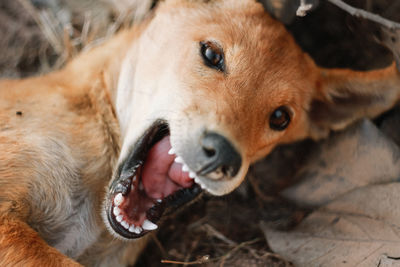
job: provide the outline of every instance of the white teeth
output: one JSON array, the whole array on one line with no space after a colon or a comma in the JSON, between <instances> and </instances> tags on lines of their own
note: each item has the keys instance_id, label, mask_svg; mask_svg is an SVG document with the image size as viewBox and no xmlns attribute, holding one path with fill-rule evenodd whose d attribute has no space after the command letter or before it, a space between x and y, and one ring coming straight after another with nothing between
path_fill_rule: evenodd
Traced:
<instances>
[{"instance_id":1,"label":"white teeth","mask_svg":"<svg viewBox=\"0 0 400 267\"><path fill-rule=\"evenodd\" d=\"M129 228L128 231L136 234L140 234L142 231L142 230L139 226L135 227L136 226L132 224Z\"/></svg>"},{"instance_id":2,"label":"white teeth","mask_svg":"<svg viewBox=\"0 0 400 267\"><path fill-rule=\"evenodd\" d=\"M139 234L142 232L142 228L138 226L134 228L134 233Z\"/></svg>"},{"instance_id":3,"label":"white teeth","mask_svg":"<svg viewBox=\"0 0 400 267\"><path fill-rule=\"evenodd\" d=\"M182 167L182 171L187 172L189 172L189 167L188 166L184 164Z\"/></svg>"},{"instance_id":4,"label":"white teeth","mask_svg":"<svg viewBox=\"0 0 400 267\"><path fill-rule=\"evenodd\" d=\"M123 197L122 193L118 193L115 197L114 199L114 203L117 207L118 206L124 201L124 197Z\"/></svg>"},{"instance_id":5,"label":"white teeth","mask_svg":"<svg viewBox=\"0 0 400 267\"><path fill-rule=\"evenodd\" d=\"M196 178L196 174L193 172L189 172L189 177L193 179Z\"/></svg>"},{"instance_id":6,"label":"white teeth","mask_svg":"<svg viewBox=\"0 0 400 267\"><path fill-rule=\"evenodd\" d=\"M143 185L143 184L141 181L139 184L139 188L142 192L144 188Z\"/></svg>"},{"instance_id":7,"label":"white teeth","mask_svg":"<svg viewBox=\"0 0 400 267\"><path fill-rule=\"evenodd\" d=\"M123 215L120 215L116 217L116 219L118 222L122 222L123 218Z\"/></svg>"},{"instance_id":8,"label":"white teeth","mask_svg":"<svg viewBox=\"0 0 400 267\"><path fill-rule=\"evenodd\" d=\"M160 203L163 201L161 199L157 199L157 202Z\"/></svg>"},{"instance_id":9,"label":"white teeth","mask_svg":"<svg viewBox=\"0 0 400 267\"><path fill-rule=\"evenodd\" d=\"M121 211L118 207L114 207L113 210L113 214L116 216L120 215L120 211Z\"/></svg>"},{"instance_id":10,"label":"white teeth","mask_svg":"<svg viewBox=\"0 0 400 267\"><path fill-rule=\"evenodd\" d=\"M172 147L168 152L169 155L171 155L175 154L175 151Z\"/></svg>"},{"instance_id":11,"label":"white teeth","mask_svg":"<svg viewBox=\"0 0 400 267\"><path fill-rule=\"evenodd\" d=\"M175 162L183 164L184 163L183 158L182 158L178 156L178 157L175 158Z\"/></svg>"},{"instance_id":12,"label":"white teeth","mask_svg":"<svg viewBox=\"0 0 400 267\"><path fill-rule=\"evenodd\" d=\"M196 184L200 185L202 189L207 190L207 189L206 185L203 184L201 180L197 177L194 178Z\"/></svg>"},{"instance_id":13,"label":"white teeth","mask_svg":"<svg viewBox=\"0 0 400 267\"><path fill-rule=\"evenodd\" d=\"M126 221L122 221L120 224L126 229L129 229L130 226L129 225Z\"/></svg>"},{"instance_id":14,"label":"white teeth","mask_svg":"<svg viewBox=\"0 0 400 267\"><path fill-rule=\"evenodd\" d=\"M129 228L128 231L134 233L135 231L135 225L132 224Z\"/></svg>"},{"instance_id":15,"label":"white teeth","mask_svg":"<svg viewBox=\"0 0 400 267\"><path fill-rule=\"evenodd\" d=\"M143 223L142 228L145 230L154 230L158 228L158 226L150 221L146 219Z\"/></svg>"}]
</instances>

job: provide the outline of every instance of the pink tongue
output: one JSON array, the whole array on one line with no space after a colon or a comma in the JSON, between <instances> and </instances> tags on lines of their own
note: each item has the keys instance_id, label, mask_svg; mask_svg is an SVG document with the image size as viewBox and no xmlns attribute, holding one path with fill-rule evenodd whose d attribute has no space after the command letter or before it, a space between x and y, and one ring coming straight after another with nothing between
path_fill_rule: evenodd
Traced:
<instances>
[{"instance_id":1,"label":"pink tongue","mask_svg":"<svg viewBox=\"0 0 400 267\"><path fill-rule=\"evenodd\" d=\"M193 182L188 173L182 171L182 164L174 162L176 155L169 155L168 152L171 148L170 139L168 135L151 148L148 154L142 169L142 182L147 195L152 198L157 199L165 198L167 196L173 193L182 187L186 188L191 186Z\"/></svg>"}]
</instances>

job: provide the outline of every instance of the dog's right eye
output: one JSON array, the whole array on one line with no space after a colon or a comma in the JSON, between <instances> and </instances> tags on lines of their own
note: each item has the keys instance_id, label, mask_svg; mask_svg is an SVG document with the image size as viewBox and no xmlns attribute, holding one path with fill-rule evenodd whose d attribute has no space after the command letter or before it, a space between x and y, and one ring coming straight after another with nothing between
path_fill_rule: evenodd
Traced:
<instances>
[{"instance_id":1,"label":"dog's right eye","mask_svg":"<svg viewBox=\"0 0 400 267\"><path fill-rule=\"evenodd\" d=\"M203 58L204 62L207 66L218 70L223 72L225 71L225 67L224 56L222 49L217 44L210 42L200 42L200 51Z\"/></svg>"}]
</instances>

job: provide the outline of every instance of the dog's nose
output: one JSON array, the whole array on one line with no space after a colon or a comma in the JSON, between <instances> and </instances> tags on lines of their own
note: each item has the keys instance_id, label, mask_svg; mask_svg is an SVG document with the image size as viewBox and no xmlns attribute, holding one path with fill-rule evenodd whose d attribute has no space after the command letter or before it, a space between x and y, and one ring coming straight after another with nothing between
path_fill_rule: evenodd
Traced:
<instances>
[{"instance_id":1,"label":"dog's nose","mask_svg":"<svg viewBox=\"0 0 400 267\"><path fill-rule=\"evenodd\" d=\"M242 160L240 155L229 141L223 136L219 134L211 132L212 133L206 133L201 140L202 152L201 160L202 162L202 167L200 171L200 175L216 180L225 177L234 177L238 172L241 166Z\"/></svg>"}]
</instances>

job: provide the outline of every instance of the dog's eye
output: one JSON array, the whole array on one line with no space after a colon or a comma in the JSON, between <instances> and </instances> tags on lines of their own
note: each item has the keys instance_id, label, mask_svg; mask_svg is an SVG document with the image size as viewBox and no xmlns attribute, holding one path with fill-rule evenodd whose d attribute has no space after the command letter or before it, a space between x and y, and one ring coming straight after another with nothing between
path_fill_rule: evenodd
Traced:
<instances>
[{"instance_id":1,"label":"dog's eye","mask_svg":"<svg viewBox=\"0 0 400 267\"><path fill-rule=\"evenodd\" d=\"M271 113L269 125L270 123L270 128L277 131L281 131L285 130L288 126L290 122L291 118L287 107L283 106L277 108L272 114Z\"/></svg>"},{"instance_id":2,"label":"dog's eye","mask_svg":"<svg viewBox=\"0 0 400 267\"><path fill-rule=\"evenodd\" d=\"M200 42L200 50L205 64L210 67L218 70L224 72L225 68L224 57L222 49L215 44L211 42Z\"/></svg>"}]
</instances>

